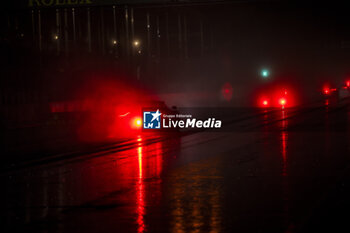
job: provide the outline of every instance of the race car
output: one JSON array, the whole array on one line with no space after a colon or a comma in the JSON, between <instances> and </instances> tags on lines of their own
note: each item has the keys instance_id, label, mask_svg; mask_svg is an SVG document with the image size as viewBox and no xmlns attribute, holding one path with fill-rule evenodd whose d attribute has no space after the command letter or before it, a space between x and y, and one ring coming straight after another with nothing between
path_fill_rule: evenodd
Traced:
<instances>
[{"instance_id":1,"label":"race car","mask_svg":"<svg viewBox=\"0 0 350 233\"><path fill-rule=\"evenodd\" d=\"M260 108L281 108L292 107L296 105L296 100L295 95L293 90L290 86L284 85L272 85L270 86L266 85L263 87L256 91L254 99L255 105L256 106Z\"/></svg>"},{"instance_id":2,"label":"race car","mask_svg":"<svg viewBox=\"0 0 350 233\"><path fill-rule=\"evenodd\" d=\"M62 122L69 122L69 127L74 127L76 131L78 138L83 141L100 141L111 140L134 137L140 134L149 133L143 130L143 109L150 109L155 112L158 108L162 113L171 114L177 113L175 108L170 108L153 93L132 85L110 80L97 80L81 87L75 96L74 100L56 101L50 102L50 111L51 119Z\"/></svg>"}]
</instances>

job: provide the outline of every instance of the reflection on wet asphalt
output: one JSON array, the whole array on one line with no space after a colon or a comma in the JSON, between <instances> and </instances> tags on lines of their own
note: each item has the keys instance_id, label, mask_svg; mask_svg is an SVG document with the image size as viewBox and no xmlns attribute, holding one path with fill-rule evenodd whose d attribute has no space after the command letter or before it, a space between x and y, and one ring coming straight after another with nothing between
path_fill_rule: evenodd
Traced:
<instances>
[{"instance_id":1,"label":"reflection on wet asphalt","mask_svg":"<svg viewBox=\"0 0 350 233\"><path fill-rule=\"evenodd\" d=\"M264 122L273 116L261 115L260 124L248 123L248 125L262 125L260 130L256 130L210 133L205 132L179 137L168 138L148 144L142 136L138 137L134 147L122 151L81 159L57 162L5 173L0 176L3 185L2 198L4 208L1 212L3 224L12 230L44 232L234 232L297 232L313 214L314 208L320 204L349 163L349 130L282 130L289 126L296 127L315 118L326 117L321 121L327 126L328 115L321 116L317 112L289 118L288 111L280 111L272 119L278 120L272 124L281 130L264 130Z\"/></svg>"}]
</instances>

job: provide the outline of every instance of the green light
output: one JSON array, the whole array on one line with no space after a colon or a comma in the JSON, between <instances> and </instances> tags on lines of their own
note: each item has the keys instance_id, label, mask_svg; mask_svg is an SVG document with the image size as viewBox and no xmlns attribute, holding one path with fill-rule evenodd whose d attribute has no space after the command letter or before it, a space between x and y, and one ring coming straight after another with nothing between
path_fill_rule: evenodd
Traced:
<instances>
[{"instance_id":1,"label":"green light","mask_svg":"<svg viewBox=\"0 0 350 233\"><path fill-rule=\"evenodd\" d=\"M265 78L269 76L270 73L269 72L267 69L263 69L262 71L261 69L261 76Z\"/></svg>"}]
</instances>

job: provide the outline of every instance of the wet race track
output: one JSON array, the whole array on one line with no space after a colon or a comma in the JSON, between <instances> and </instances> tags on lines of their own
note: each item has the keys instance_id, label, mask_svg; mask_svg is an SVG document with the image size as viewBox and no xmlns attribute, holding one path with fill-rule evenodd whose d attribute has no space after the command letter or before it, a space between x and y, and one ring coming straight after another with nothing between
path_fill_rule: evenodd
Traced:
<instances>
[{"instance_id":1,"label":"wet race track","mask_svg":"<svg viewBox=\"0 0 350 233\"><path fill-rule=\"evenodd\" d=\"M9 232L98 232L307 232L311 229L329 229L336 230L338 225L350 229L343 220L345 215L340 211L349 206L349 201L345 198L349 192L349 136L350 118L349 103L345 101L334 107L319 106L311 108L303 108L267 111L263 114L243 118L232 123L232 129L225 132L201 132L176 136L149 137L142 135L126 143L108 147L98 152L35 163L30 163L17 169L8 169L1 172L2 195L1 224Z\"/></svg>"}]
</instances>

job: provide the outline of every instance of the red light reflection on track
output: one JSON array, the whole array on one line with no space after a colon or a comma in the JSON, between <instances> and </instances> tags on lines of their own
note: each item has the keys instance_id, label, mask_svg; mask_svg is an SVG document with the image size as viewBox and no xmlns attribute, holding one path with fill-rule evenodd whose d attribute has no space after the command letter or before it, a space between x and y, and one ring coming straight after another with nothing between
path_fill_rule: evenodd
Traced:
<instances>
[{"instance_id":1,"label":"red light reflection on track","mask_svg":"<svg viewBox=\"0 0 350 233\"><path fill-rule=\"evenodd\" d=\"M146 214L146 203L151 204L149 203L157 204L160 198L161 193L159 184L162 182L157 182L151 185L152 196L152 200L147 198L148 194L147 190L150 190L150 184L144 182L145 179L150 178L160 178L161 173L162 169L162 152L162 143L159 142L146 146L143 145L143 140L141 136L138 136L137 141L138 143L137 152L138 174L136 184L137 197L136 198L136 211L137 217L136 221L138 226L137 231L139 233L146 232L146 225L144 217Z\"/></svg>"},{"instance_id":2,"label":"red light reflection on track","mask_svg":"<svg viewBox=\"0 0 350 233\"><path fill-rule=\"evenodd\" d=\"M281 137L282 143L282 152L283 164L282 175L285 176L287 175L286 167L287 157L287 130L286 132L287 124L286 115L285 110L282 110L282 133Z\"/></svg>"},{"instance_id":3,"label":"red light reflection on track","mask_svg":"<svg viewBox=\"0 0 350 233\"><path fill-rule=\"evenodd\" d=\"M283 190L284 208L286 221L288 221L289 218L290 220L289 214L290 210L290 206L289 202L290 198L290 193L288 177L287 164L287 151L288 133L286 130L287 124L288 124L286 116L285 110L282 110L282 123L281 140L281 144L282 164L282 186Z\"/></svg>"},{"instance_id":4,"label":"red light reflection on track","mask_svg":"<svg viewBox=\"0 0 350 233\"><path fill-rule=\"evenodd\" d=\"M290 210L290 202L289 204L290 196L290 192L288 176L287 165L287 146L288 134L287 132L283 130L281 134L282 150L282 184L283 192L284 208L286 221L289 221L287 220L291 218L289 216Z\"/></svg>"},{"instance_id":5,"label":"red light reflection on track","mask_svg":"<svg viewBox=\"0 0 350 233\"><path fill-rule=\"evenodd\" d=\"M143 175L143 167L142 163L143 157L142 151L143 147L140 142L139 145L139 147L137 147L138 161L138 166L139 174L138 172L137 192L137 212L138 218L137 216L138 231L139 233L144 232L145 228L144 218L145 212L144 192ZM139 137L137 141L141 142L143 138Z\"/></svg>"},{"instance_id":6,"label":"red light reflection on track","mask_svg":"<svg viewBox=\"0 0 350 233\"><path fill-rule=\"evenodd\" d=\"M162 150L161 143L157 143L155 144L156 148L156 169L157 177L160 177L162 170L162 156L163 152Z\"/></svg>"},{"instance_id":7,"label":"red light reflection on track","mask_svg":"<svg viewBox=\"0 0 350 233\"><path fill-rule=\"evenodd\" d=\"M325 101L325 105L328 106L329 104L329 99L326 99Z\"/></svg>"},{"instance_id":8,"label":"red light reflection on track","mask_svg":"<svg viewBox=\"0 0 350 233\"><path fill-rule=\"evenodd\" d=\"M286 167L287 159L287 132L283 131L282 132L282 155L283 163L282 174L283 176L287 176L287 165Z\"/></svg>"}]
</instances>

